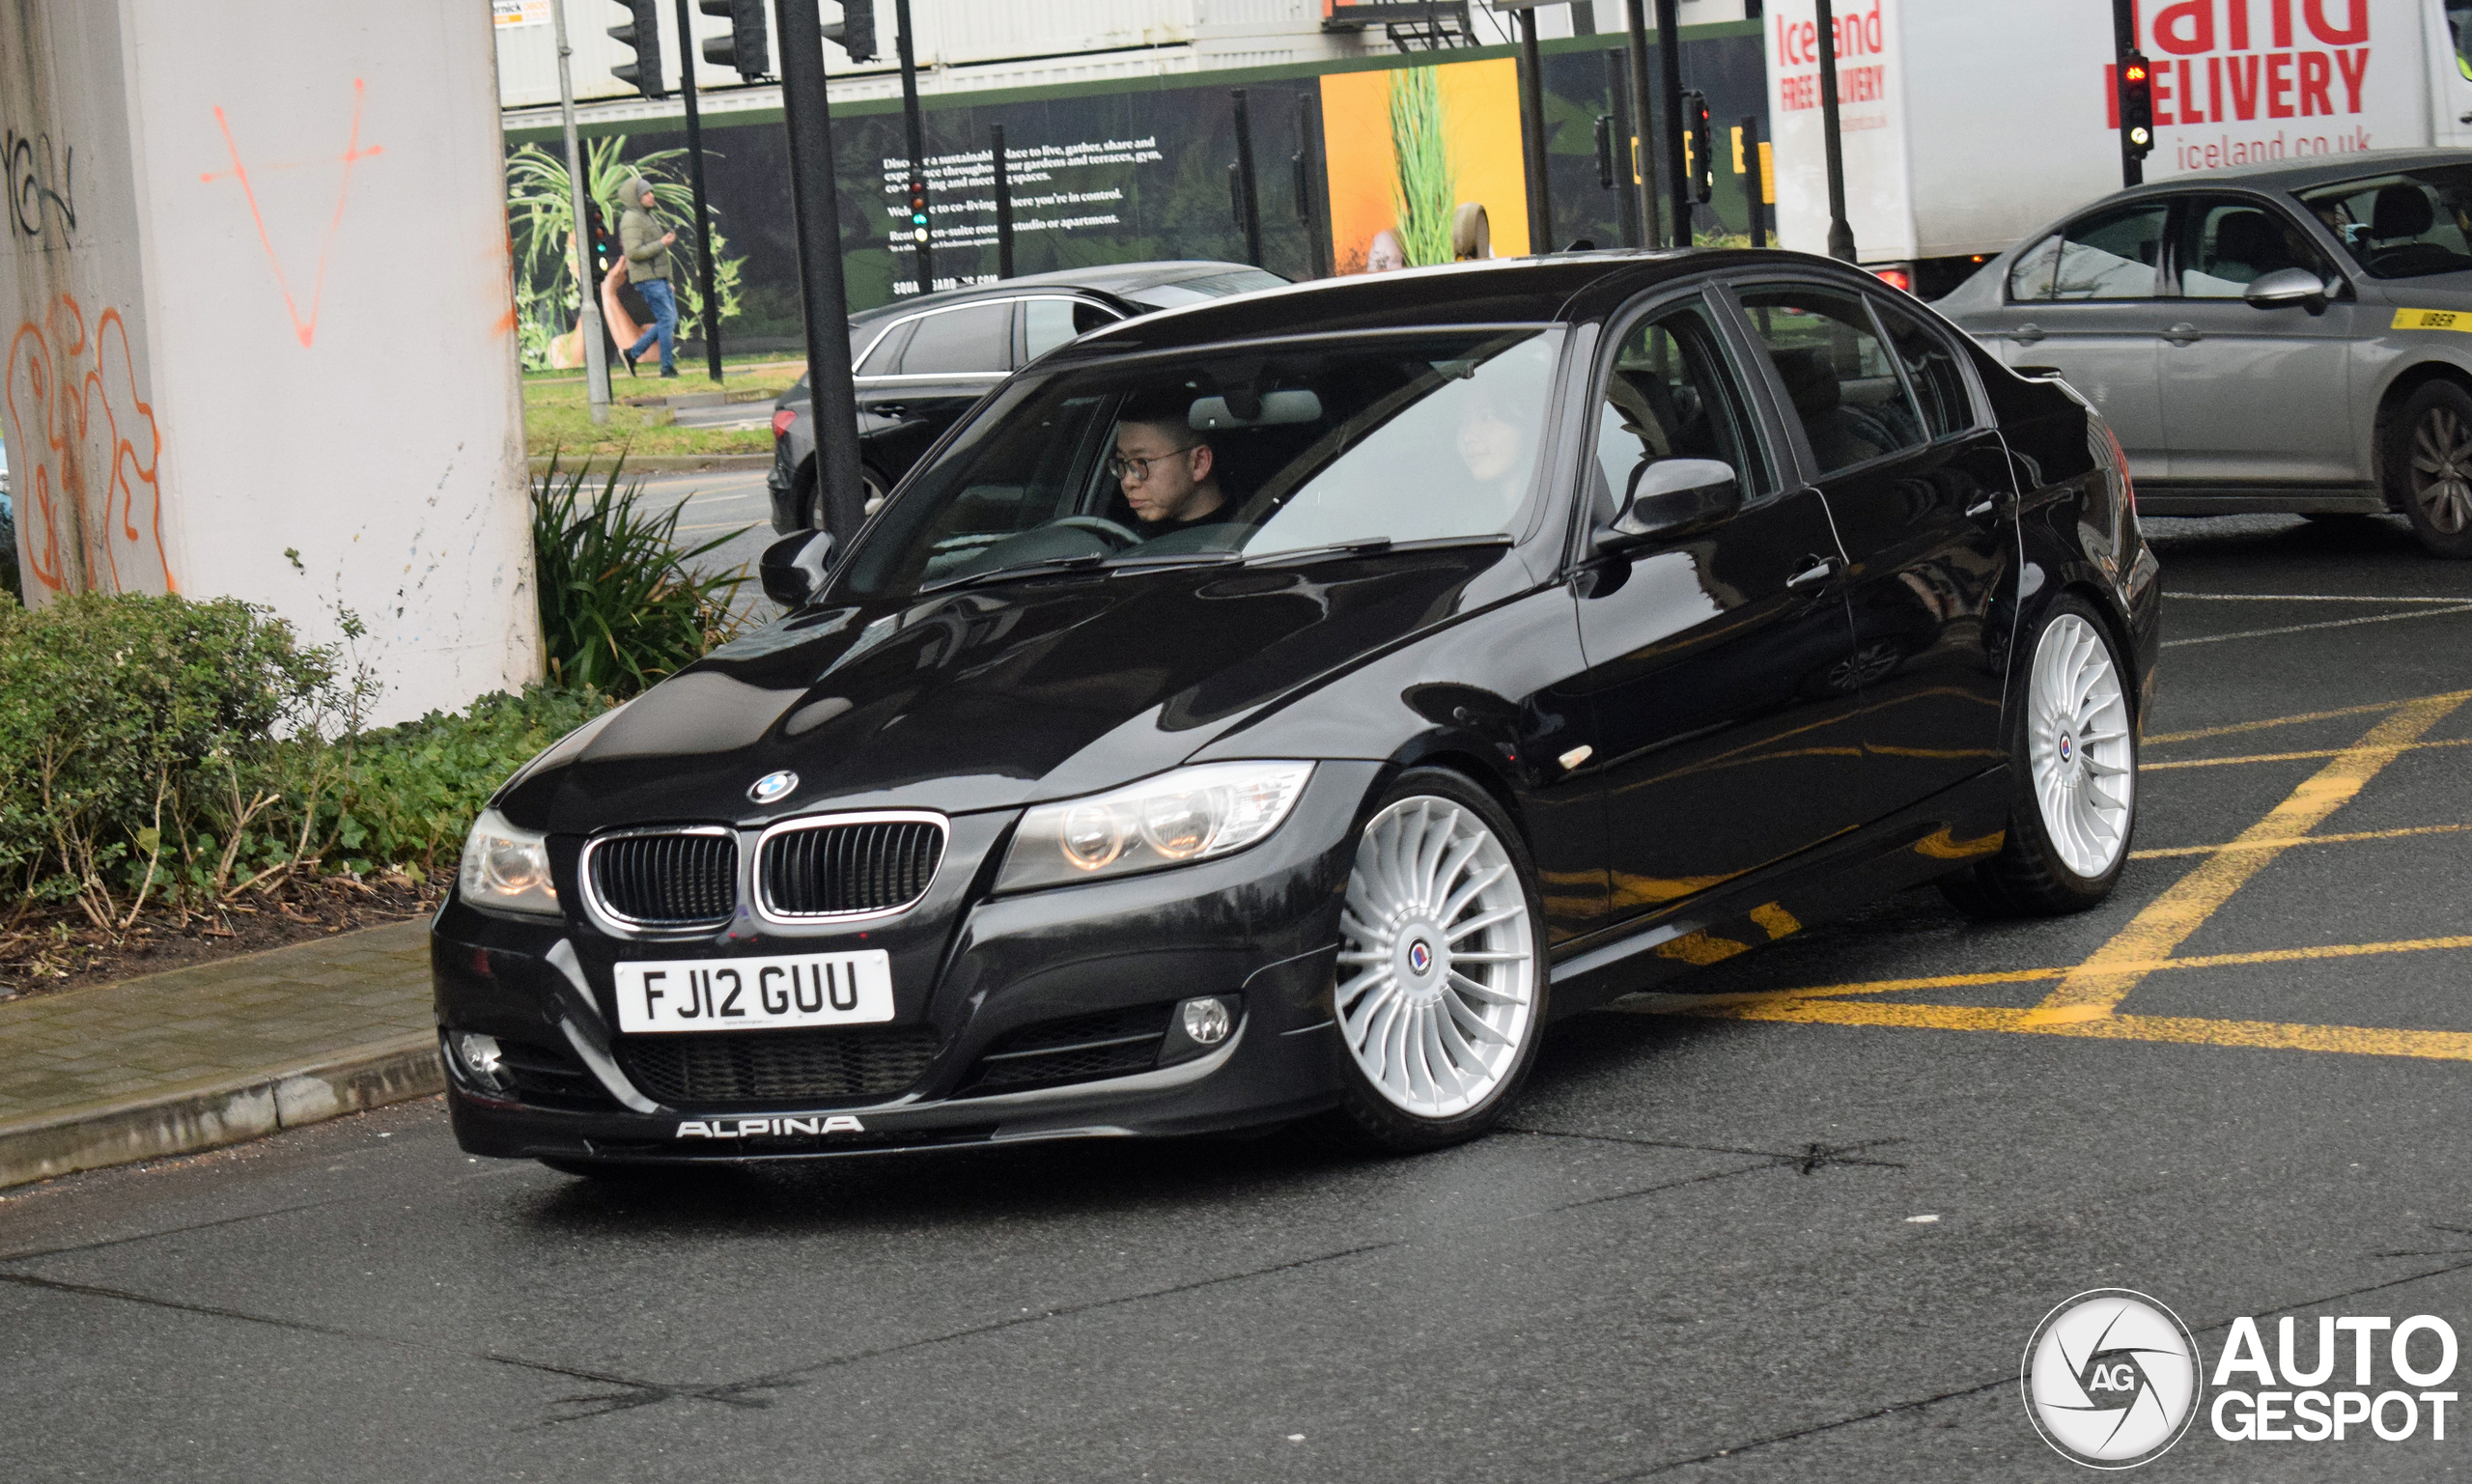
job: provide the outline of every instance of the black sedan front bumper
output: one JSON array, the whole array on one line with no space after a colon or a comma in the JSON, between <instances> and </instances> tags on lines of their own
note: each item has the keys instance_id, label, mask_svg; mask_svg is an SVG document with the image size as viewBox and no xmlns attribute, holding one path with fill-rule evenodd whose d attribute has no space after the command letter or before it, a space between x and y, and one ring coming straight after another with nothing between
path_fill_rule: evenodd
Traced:
<instances>
[{"instance_id":1,"label":"black sedan front bumper","mask_svg":"<svg viewBox=\"0 0 2472 1484\"><path fill-rule=\"evenodd\" d=\"M1011 828L953 832L995 842L976 859L948 858L944 869L971 874L943 930L933 985L900 993L893 1023L841 1029L617 1035L610 962L646 950L602 938L587 923L529 923L483 913L451 899L433 927L433 967L454 1128L466 1152L499 1157L651 1162L800 1158L1085 1136L1185 1134L1266 1126L1312 1113L1336 1101L1341 1060L1331 1002L1340 900L1353 854L1355 817L1382 769L1370 762L1323 763L1287 824L1262 844L1225 858L1140 876L997 898L985 891ZM681 1056L756 1066L775 1084L826 1068L830 1090L711 1101L678 1094ZM1238 1011L1235 1031L1216 1047L1194 1047L1168 1019L1181 1000L1221 996ZM477 1074L453 1051L457 1032L490 1035L504 1051L494 1075ZM715 953L830 951L849 942L806 937L708 948ZM669 943L659 951L673 958L696 946Z\"/></svg>"}]
</instances>

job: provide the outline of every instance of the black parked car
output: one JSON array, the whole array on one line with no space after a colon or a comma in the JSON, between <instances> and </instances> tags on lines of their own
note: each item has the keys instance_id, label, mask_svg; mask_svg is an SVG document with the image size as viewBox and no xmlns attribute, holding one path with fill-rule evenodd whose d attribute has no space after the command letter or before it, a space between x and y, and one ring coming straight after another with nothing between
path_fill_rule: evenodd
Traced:
<instances>
[{"instance_id":1,"label":"black parked car","mask_svg":"<svg viewBox=\"0 0 2472 1484\"><path fill-rule=\"evenodd\" d=\"M1147 317L1086 336L1003 384L842 553L812 532L775 545L766 580L791 612L559 742L502 788L471 833L458 887L435 920L434 965L455 1125L465 1149L598 1174L669 1162L1240 1129L1306 1119L1376 1146L1412 1150L1468 1136L1497 1119L1531 1059L1543 1023L1807 925L1868 896L1936 878L1981 911L2065 912L2105 897L2128 854L2139 724L2151 689L2160 590L2112 436L2065 384L2018 378L1928 311L1851 267L1783 252L1572 254L1304 285Z\"/></svg>"},{"instance_id":2,"label":"black parked car","mask_svg":"<svg viewBox=\"0 0 2472 1484\"><path fill-rule=\"evenodd\" d=\"M963 412L1016 369L1084 332L1152 311L1285 284L1287 280L1255 266L1209 261L1132 263L1045 273L905 299L853 316L850 322L863 476L870 510ZM784 533L824 524L815 483L814 443L807 384L803 378L774 403L775 461L768 479L775 529Z\"/></svg>"}]
</instances>

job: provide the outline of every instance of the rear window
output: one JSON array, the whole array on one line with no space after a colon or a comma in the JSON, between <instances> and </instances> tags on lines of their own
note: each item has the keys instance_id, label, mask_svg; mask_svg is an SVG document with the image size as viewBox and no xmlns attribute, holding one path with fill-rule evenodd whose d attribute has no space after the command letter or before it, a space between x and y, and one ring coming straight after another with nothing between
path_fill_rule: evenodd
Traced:
<instances>
[{"instance_id":1,"label":"rear window","mask_svg":"<svg viewBox=\"0 0 2472 1484\"><path fill-rule=\"evenodd\" d=\"M2335 235L2361 268L2377 278L2399 279L2472 268L2472 165L2445 165L2386 174L2300 191L2297 198Z\"/></svg>"}]
</instances>

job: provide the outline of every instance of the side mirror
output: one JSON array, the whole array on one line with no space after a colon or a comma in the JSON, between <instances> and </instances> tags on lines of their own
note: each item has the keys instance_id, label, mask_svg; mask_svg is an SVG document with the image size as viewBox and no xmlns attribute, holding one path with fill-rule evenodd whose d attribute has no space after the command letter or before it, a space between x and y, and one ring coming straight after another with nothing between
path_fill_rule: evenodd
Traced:
<instances>
[{"instance_id":1,"label":"side mirror","mask_svg":"<svg viewBox=\"0 0 2472 1484\"><path fill-rule=\"evenodd\" d=\"M2316 272L2297 266L2270 271L2246 286L2242 296L2252 307L2263 309L2322 304L2330 295L2329 286Z\"/></svg>"},{"instance_id":2,"label":"side mirror","mask_svg":"<svg viewBox=\"0 0 2472 1484\"><path fill-rule=\"evenodd\" d=\"M1741 494L1737 474L1730 465L1716 460L1671 458L1637 465L1623 507L1610 525L1597 533L1594 543L1599 553L1631 547L1655 537L1687 534L1728 518L1740 508Z\"/></svg>"},{"instance_id":3,"label":"side mirror","mask_svg":"<svg viewBox=\"0 0 2472 1484\"><path fill-rule=\"evenodd\" d=\"M800 531L768 546L759 562L761 582L765 594L786 609L795 610L806 604L825 585L835 539L828 532Z\"/></svg>"}]
</instances>

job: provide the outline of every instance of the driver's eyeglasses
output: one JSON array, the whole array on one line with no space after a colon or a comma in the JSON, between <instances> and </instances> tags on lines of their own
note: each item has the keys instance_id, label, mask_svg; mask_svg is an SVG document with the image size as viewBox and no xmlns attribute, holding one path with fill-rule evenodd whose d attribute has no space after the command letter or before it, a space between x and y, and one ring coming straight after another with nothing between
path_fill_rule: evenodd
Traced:
<instances>
[{"instance_id":1,"label":"driver's eyeglasses","mask_svg":"<svg viewBox=\"0 0 2472 1484\"><path fill-rule=\"evenodd\" d=\"M1166 454L1144 457L1110 456L1107 462L1106 468L1110 477L1120 481L1128 479L1137 484L1147 483L1152 465L1203 445L1197 444L1183 446Z\"/></svg>"}]
</instances>

